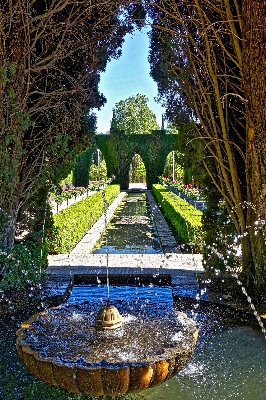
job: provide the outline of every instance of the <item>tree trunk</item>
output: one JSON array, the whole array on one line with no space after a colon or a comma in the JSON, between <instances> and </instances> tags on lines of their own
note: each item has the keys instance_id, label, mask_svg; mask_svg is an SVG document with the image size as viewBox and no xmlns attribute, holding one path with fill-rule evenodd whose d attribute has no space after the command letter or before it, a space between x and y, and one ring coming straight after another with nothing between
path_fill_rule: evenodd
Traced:
<instances>
[{"instance_id":1,"label":"tree trunk","mask_svg":"<svg viewBox=\"0 0 266 400\"><path fill-rule=\"evenodd\" d=\"M242 0L243 9L242 13L243 17L243 85L246 102L246 128L247 132L246 151L247 202L247 230L250 242L249 251L250 249L251 255L244 249L243 254L243 273L246 281L258 287L262 287L266 282L266 246L265 242L266 234L265 226L266 216L266 55L265 51L266 47L266 0ZM249 263L253 263L252 267Z\"/></svg>"}]
</instances>

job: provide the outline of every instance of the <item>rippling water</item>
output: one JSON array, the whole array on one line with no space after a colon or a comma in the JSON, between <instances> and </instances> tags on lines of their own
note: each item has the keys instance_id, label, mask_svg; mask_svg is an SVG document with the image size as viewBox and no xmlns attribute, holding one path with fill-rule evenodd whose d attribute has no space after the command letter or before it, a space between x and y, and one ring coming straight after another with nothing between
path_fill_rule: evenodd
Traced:
<instances>
[{"instance_id":1,"label":"rippling water","mask_svg":"<svg viewBox=\"0 0 266 400\"><path fill-rule=\"evenodd\" d=\"M244 320L231 315L225 317L221 311L214 311L211 307L207 310L199 310L196 314L186 309L190 317L194 315L199 331L199 339L192 359L179 375L155 388L146 390L134 395L125 395L120 397L121 399L168 400L196 400L200 399L215 400L239 399L244 400L266 400L266 344L263 335ZM0 317L0 398L4 400L52 400L93 399L85 396L71 395L60 390L53 389L32 376L18 357L15 346L15 333L21 322L28 318L33 311L26 314L20 313L6 318ZM155 301L157 309L161 308L160 301L172 305L171 288L148 287L116 287L113 297L118 299L123 292L129 300L133 302L140 301L146 308ZM100 304L104 297L104 293L96 300L96 290L91 300ZM77 287L72 291L72 296L77 297ZM106 290L103 286L101 290Z\"/></svg>"}]
</instances>

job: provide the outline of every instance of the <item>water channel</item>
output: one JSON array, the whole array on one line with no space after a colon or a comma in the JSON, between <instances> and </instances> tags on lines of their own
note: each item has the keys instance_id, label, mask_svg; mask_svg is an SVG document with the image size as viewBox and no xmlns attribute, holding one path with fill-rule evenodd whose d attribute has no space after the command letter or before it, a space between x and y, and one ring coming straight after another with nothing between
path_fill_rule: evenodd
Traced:
<instances>
[{"instance_id":1,"label":"water channel","mask_svg":"<svg viewBox=\"0 0 266 400\"><path fill-rule=\"evenodd\" d=\"M177 304L177 300L173 296L171 286L162 286L142 284L136 285L112 285L111 290L111 297L115 305L119 305L122 299L126 299L128 303L138 303L140 308L148 308L153 307L160 308L177 307L196 320L199 331L199 338L192 359L178 375L157 387L132 395L123 395L118 399L131 400L225 400L229 399L254 400L266 400L266 351L265 340L257 325L256 321L244 314L236 313L231 309L222 309L218 306L206 303L206 306L195 309L185 302ZM0 398L6 400L49 400L94 399L90 397L69 394L61 390L54 389L32 376L17 355L15 344L15 333L21 322L29 317L34 310L25 310L17 314L11 312L9 316L0 316ZM108 229L108 251L113 252L151 252L161 252L158 238L153 223L149 219L149 209L143 200L133 200L122 204L117 211ZM99 281L97 285L88 283L82 285L74 286L68 302L72 304L86 302L104 303L106 296L106 284ZM104 237L101 245L95 252L106 252ZM130 203L137 212L137 218L128 209ZM129 226L133 227L134 234L128 232ZM138 227L141 235L136 239ZM124 205L127 211L126 218L123 209ZM144 228L140 222L145 221Z\"/></svg>"},{"instance_id":2,"label":"water channel","mask_svg":"<svg viewBox=\"0 0 266 400\"><path fill-rule=\"evenodd\" d=\"M126 195L121 203L116 210L114 215L108 225L108 235L107 245L109 254L134 254L139 253L154 254L156 253L163 254L155 225L152 219L150 207L146 199L146 196L144 192L136 193L133 192ZM106 235L104 234L93 253L98 254L96 253L106 254Z\"/></svg>"}]
</instances>

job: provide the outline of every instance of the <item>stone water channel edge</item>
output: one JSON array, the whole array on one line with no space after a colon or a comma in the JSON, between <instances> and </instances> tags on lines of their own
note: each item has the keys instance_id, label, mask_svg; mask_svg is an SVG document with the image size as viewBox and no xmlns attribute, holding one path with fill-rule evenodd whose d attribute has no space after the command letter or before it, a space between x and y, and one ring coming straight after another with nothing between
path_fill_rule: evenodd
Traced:
<instances>
[{"instance_id":1,"label":"stone water channel edge","mask_svg":"<svg viewBox=\"0 0 266 400\"><path fill-rule=\"evenodd\" d=\"M154 220L163 251L163 254L109 254L108 259L109 275L131 275L139 276L143 275L158 276L171 276L171 283L174 295L187 295L185 296L196 298L198 291L198 286L197 275L203 273L202 258L202 254L182 254L180 248L173 235L169 226L155 200L150 190L141 189L146 193L152 212L152 216ZM74 275L98 276L106 274L106 254L93 254L91 253L96 243L101 236L105 228L105 215L102 215L99 219L69 254L50 255L48 259L49 265L47 271L49 277L44 285L44 289L47 297L54 297L67 298L69 292L73 283ZM106 212L106 219L108 223L127 191L122 191L108 208Z\"/></svg>"}]
</instances>

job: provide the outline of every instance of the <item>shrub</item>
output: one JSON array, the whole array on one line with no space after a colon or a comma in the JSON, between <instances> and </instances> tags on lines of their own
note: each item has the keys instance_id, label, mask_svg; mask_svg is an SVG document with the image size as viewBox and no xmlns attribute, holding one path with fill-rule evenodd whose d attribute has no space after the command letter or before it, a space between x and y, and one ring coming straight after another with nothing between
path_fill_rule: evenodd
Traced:
<instances>
[{"instance_id":1,"label":"shrub","mask_svg":"<svg viewBox=\"0 0 266 400\"><path fill-rule=\"evenodd\" d=\"M97 181L99 177L101 180L106 179L107 175L107 169L105 160L101 160L99 168L100 166L99 172L98 169L98 165L92 164L90 168L89 177L91 181ZM97 173L100 172L100 178Z\"/></svg>"},{"instance_id":2,"label":"shrub","mask_svg":"<svg viewBox=\"0 0 266 400\"><path fill-rule=\"evenodd\" d=\"M38 284L41 280L43 272L48 267L48 261L47 256L48 254L46 241L43 246L32 240L25 240L25 242L19 244L15 244L12 250L5 251L0 253L0 262L2 277L0 285L2 289L6 290L11 289L16 289L18 290L27 288L29 286Z\"/></svg>"},{"instance_id":3,"label":"shrub","mask_svg":"<svg viewBox=\"0 0 266 400\"><path fill-rule=\"evenodd\" d=\"M70 252L86 233L94 224L104 212L104 204L102 196L102 191L98 191L98 192L78 202L59 212L53 216L53 225L47 234L48 250L50 254L61 254ZM104 189L106 201L110 204L118 195L120 191L119 185L111 185Z\"/></svg>"},{"instance_id":4,"label":"shrub","mask_svg":"<svg viewBox=\"0 0 266 400\"><path fill-rule=\"evenodd\" d=\"M201 216L202 218L202 212L197 210L197 209L181 198L167 189L163 186L159 184L154 184L152 187L152 191L157 201L161 206L165 216L169 219L177 234L183 243L187 243L191 242L196 243L201 243L203 238L202 229Z\"/></svg>"}]
</instances>

